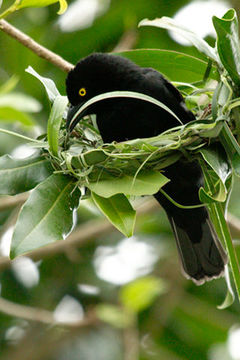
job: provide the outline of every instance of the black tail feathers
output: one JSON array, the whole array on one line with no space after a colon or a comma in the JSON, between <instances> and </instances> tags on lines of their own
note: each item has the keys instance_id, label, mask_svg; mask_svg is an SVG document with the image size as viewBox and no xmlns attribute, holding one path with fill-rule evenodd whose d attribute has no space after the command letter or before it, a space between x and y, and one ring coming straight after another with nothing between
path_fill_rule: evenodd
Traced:
<instances>
[{"instance_id":1,"label":"black tail feathers","mask_svg":"<svg viewBox=\"0 0 240 360\"><path fill-rule=\"evenodd\" d=\"M201 222L201 235L198 239L199 231L194 231L194 227L190 224L189 228L183 228L179 226L172 216L168 216L173 229L175 236L184 273L187 278L191 278L197 285L201 285L206 281L222 276L224 273L224 267L227 262L227 256L208 217L204 218L206 220ZM189 223L195 224L191 216L189 218ZM194 210L193 215L194 217Z\"/></svg>"}]
</instances>

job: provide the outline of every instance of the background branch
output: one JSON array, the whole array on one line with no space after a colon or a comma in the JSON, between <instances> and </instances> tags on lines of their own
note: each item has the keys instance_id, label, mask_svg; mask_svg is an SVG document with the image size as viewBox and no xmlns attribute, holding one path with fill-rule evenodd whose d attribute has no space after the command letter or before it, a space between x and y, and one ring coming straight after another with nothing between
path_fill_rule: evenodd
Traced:
<instances>
[{"instance_id":1,"label":"background branch","mask_svg":"<svg viewBox=\"0 0 240 360\"><path fill-rule=\"evenodd\" d=\"M73 65L65 60L60 56L49 50L43 46L38 43L30 37L11 25L6 21L4 20L0 20L0 30L1 30L28 48L38 56L50 62L62 70L66 72L69 72L73 67Z\"/></svg>"}]
</instances>

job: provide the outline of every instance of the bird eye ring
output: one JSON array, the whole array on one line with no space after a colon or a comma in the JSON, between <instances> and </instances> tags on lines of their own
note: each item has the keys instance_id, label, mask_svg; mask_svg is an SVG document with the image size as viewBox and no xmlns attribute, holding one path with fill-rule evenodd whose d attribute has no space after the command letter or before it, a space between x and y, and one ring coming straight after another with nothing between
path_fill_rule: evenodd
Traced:
<instances>
[{"instance_id":1,"label":"bird eye ring","mask_svg":"<svg viewBox=\"0 0 240 360\"><path fill-rule=\"evenodd\" d=\"M79 91L79 95L83 97L84 96L86 95L86 89L85 88L81 88Z\"/></svg>"}]
</instances>

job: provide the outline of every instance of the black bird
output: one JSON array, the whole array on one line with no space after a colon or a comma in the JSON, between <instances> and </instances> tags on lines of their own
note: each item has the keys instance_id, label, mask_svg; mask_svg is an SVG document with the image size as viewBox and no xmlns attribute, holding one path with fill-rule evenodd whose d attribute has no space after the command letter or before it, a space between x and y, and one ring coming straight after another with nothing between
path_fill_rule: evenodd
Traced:
<instances>
[{"instance_id":1,"label":"black bird","mask_svg":"<svg viewBox=\"0 0 240 360\"><path fill-rule=\"evenodd\" d=\"M76 66L69 73L66 80L66 89L68 98L72 106L69 111L67 125L69 126L74 113L86 101L99 94L112 91L133 91L146 94L162 102L173 111L184 124L194 120L194 115L187 109L182 96L174 86L158 72L150 68L141 68L129 60L119 56L99 53L95 53L78 62ZM162 193L158 192L154 196L166 211L175 236L184 272L187 278L191 278L196 284L201 284L208 280L221 276L224 270L224 266L227 262L227 257L210 221L207 209L203 207L192 209L182 209L172 204ZM101 101L91 106L84 115L91 114L97 114L97 124L104 143L115 141L119 142L137 138L143 138L155 136L168 129L179 125L178 121L170 113L155 105L138 99L126 98L115 98ZM200 166L196 161L190 162L182 159L164 169L164 173L171 181L164 186L164 191L180 204L187 205L194 205L199 204L198 190L203 184L203 178ZM70 125L70 131L77 124Z\"/></svg>"}]
</instances>

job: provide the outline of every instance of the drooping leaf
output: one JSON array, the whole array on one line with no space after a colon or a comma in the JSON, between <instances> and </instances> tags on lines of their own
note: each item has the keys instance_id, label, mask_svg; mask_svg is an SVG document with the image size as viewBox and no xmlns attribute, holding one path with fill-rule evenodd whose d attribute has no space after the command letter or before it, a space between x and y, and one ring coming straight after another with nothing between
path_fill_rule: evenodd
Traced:
<instances>
[{"instance_id":1,"label":"drooping leaf","mask_svg":"<svg viewBox=\"0 0 240 360\"><path fill-rule=\"evenodd\" d=\"M51 79L44 77L43 77L36 72L31 66L28 66L28 67L25 71L29 73L38 79L44 86L48 96L49 100L52 102L55 100L56 96L60 95L60 94L55 84Z\"/></svg>"},{"instance_id":2,"label":"drooping leaf","mask_svg":"<svg viewBox=\"0 0 240 360\"><path fill-rule=\"evenodd\" d=\"M14 92L0 96L0 107L10 107L20 111L27 112L38 112L40 111L42 107L40 103L34 98L30 96L23 94L15 92Z\"/></svg>"},{"instance_id":3,"label":"drooping leaf","mask_svg":"<svg viewBox=\"0 0 240 360\"><path fill-rule=\"evenodd\" d=\"M152 276L148 276L136 280L126 285L121 288L119 297L122 304L127 308L133 312L137 313L145 309L151 305L157 296L166 292L167 288L166 283L162 280L158 278Z\"/></svg>"},{"instance_id":4,"label":"drooping leaf","mask_svg":"<svg viewBox=\"0 0 240 360\"><path fill-rule=\"evenodd\" d=\"M15 159L8 155L3 155L5 156L0 157L0 195L13 195L30 190L31 189L51 175L53 171L53 169L49 160L42 156L38 156L34 155L28 158L24 159Z\"/></svg>"},{"instance_id":5,"label":"drooping leaf","mask_svg":"<svg viewBox=\"0 0 240 360\"><path fill-rule=\"evenodd\" d=\"M73 226L73 212L78 207L81 194L73 178L59 174L54 174L38 185L33 191L21 210L15 227L12 240L10 257L12 258L43 246L65 238L69 233Z\"/></svg>"},{"instance_id":6,"label":"drooping leaf","mask_svg":"<svg viewBox=\"0 0 240 360\"><path fill-rule=\"evenodd\" d=\"M219 18L213 15L213 24L217 33L217 47L219 56L223 65L228 72L233 81L239 86L240 84L240 48L239 33L239 29L236 11L233 9L231 9L226 12L222 18Z\"/></svg>"},{"instance_id":7,"label":"drooping leaf","mask_svg":"<svg viewBox=\"0 0 240 360\"><path fill-rule=\"evenodd\" d=\"M35 122L32 116L16 109L9 107L5 106L7 107L0 107L0 122L17 122L25 126L34 126L35 124Z\"/></svg>"},{"instance_id":8,"label":"drooping leaf","mask_svg":"<svg viewBox=\"0 0 240 360\"><path fill-rule=\"evenodd\" d=\"M29 7L45 7L55 3L58 2L60 3L60 8L58 12L59 15L64 13L66 10L68 5L67 4L66 0L22 0L18 6L17 9L19 9Z\"/></svg>"},{"instance_id":9,"label":"drooping leaf","mask_svg":"<svg viewBox=\"0 0 240 360\"><path fill-rule=\"evenodd\" d=\"M230 279L229 270L227 265L225 268L225 278L227 286L227 291L226 296L223 302L217 308L221 310L223 310L227 308L232 305L235 299L234 291L233 291Z\"/></svg>"},{"instance_id":10,"label":"drooping leaf","mask_svg":"<svg viewBox=\"0 0 240 360\"><path fill-rule=\"evenodd\" d=\"M194 82L202 80L208 64L204 61L195 57L182 53L174 51L168 50L142 49L135 50L125 51L117 54L128 58L142 67L151 67L158 71L162 73L168 78L173 81ZM213 66L209 74L209 78L217 80L219 77L215 66Z\"/></svg>"},{"instance_id":11,"label":"drooping leaf","mask_svg":"<svg viewBox=\"0 0 240 360\"><path fill-rule=\"evenodd\" d=\"M98 207L115 227L127 237L129 237L133 235L134 228L136 216L136 212L131 205L127 198L123 194L119 194L106 198L100 196L93 192L92 193L92 197L95 203Z\"/></svg>"},{"instance_id":12,"label":"drooping leaf","mask_svg":"<svg viewBox=\"0 0 240 360\"><path fill-rule=\"evenodd\" d=\"M108 198L114 195L121 193L128 195L138 196L147 195L152 195L159 191L159 189L167 183L169 179L159 172L149 170L145 171L141 171L136 178L132 175L124 175L119 177L109 176L104 179L99 178L96 182L91 182L87 184L87 187L98 195L104 197Z\"/></svg>"},{"instance_id":13,"label":"drooping leaf","mask_svg":"<svg viewBox=\"0 0 240 360\"><path fill-rule=\"evenodd\" d=\"M172 31L176 32L179 36L180 35L186 39L194 45L199 51L215 61L218 62L218 59L215 52L214 48L210 47L206 41L205 41L196 34L190 30L179 24L173 19L164 16L164 17L153 20L143 19L139 24L140 28L142 26L154 26L166 29Z\"/></svg>"},{"instance_id":14,"label":"drooping leaf","mask_svg":"<svg viewBox=\"0 0 240 360\"><path fill-rule=\"evenodd\" d=\"M50 115L48 122L47 134L49 145L49 150L53 155L57 156L58 154L58 148L59 132L64 112L66 108L68 101L67 97L65 96L58 95L55 99L51 110Z\"/></svg>"},{"instance_id":15,"label":"drooping leaf","mask_svg":"<svg viewBox=\"0 0 240 360\"><path fill-rule=\"evenodd\" d=\"M156 99L152 97L145 94L131 91L111 91L113 92L108 92L95 96L89 100L84 103L76 112L72 118L71 121L68 125L69 129L73 130L76 125L84 115L85 111L89 108L94 104L98 102L103 101L107 99L118 98L130 98L137 99L151 103L163 109L169 113L182 125L183 123L173 111L163 103Z\"/></svg>"},{"instance_id":16,"label":"drooping leaf","mask_svg":"<svg viewBox=\"0 0 240 360\"><path fill-rule=\"evenodd\" d=\"M220 144L216 143L206 148L199 151L205 160L218 176L224 185L231 172L231 170L227 156L223 148Z\"/></svg>"}]
</instances>

